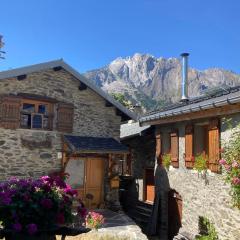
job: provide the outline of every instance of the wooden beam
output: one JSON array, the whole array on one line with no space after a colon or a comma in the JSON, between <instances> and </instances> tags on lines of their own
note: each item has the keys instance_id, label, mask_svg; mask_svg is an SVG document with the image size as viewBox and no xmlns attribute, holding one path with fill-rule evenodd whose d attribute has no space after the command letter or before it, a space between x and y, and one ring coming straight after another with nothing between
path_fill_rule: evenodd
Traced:
<instances>
[{"instance_id":1,"label":"wooden beam","mask_svg":"<svg viewBox=\"0 0 240 240\"><path fill-rule=\"evenodd\" d=\"M79 90L82 91L87 89L87 85L81 82L80 81Z\"/></svg>"},{"instance_id":2,"label":"wooden beam","mask_svg":"<svg viewBox=\"0 0 240 240\"><path fill-rule=\"evenodd\" d=\"M113 104L108 101L105 102L105 107L113 107Z\"/></svg>"},{"instance_id":3,"label":"wooden beam","mask_svg":"<svg viewBox=\"0 0 240 240\"><path fill-rule=\"evenodd\" d=\"M17 76L17 80L20 81L21 81L27 78L27 76L28 75L25 74Z\"/></svg>"},{"instance_id":4,"label":"wooden beam","mask_svg":"<svg viewBox=\"0 0 240 240\"><path fill-rule=\"evenodd\" d=\"M146 124L157 125L171 123L183 121L187 121L195 119L207 118L211 117L222 116L236 113L240 112L240 104L232 104L234 105L229 105L221 107L199 111L197 112L193 112L185 114L181 114L181 115L164 118L163 119L153 120L147 121Z\"/></svg>"},{"instance_id":5,"label":"wooden beam","mask_svg":"<svg viewBox=\"0 0 240 240\"><path fill-rule=\"evenodd\" d=\"M116 109L116 115L121 117L121 122L126 121L130 119L128 116L118 109Z\"/></svg>"},{"instance_id":6,"label":"wooden beam","mask_svg":"<svg viewBox=\"0 0 240 240\"><path fill-rule=\"evenodd\" d=\"M58 71L62 70L62 67L60 66L55 67L53 69L54 71Z\"/></svg>"}]
</instances>

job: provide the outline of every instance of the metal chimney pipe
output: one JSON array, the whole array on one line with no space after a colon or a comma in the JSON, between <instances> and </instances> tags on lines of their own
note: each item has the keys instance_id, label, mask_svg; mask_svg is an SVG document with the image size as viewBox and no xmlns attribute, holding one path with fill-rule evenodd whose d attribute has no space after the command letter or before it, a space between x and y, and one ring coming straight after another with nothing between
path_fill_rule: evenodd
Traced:
<instances>
[{"instance_id":1,"label":"metal chimney pipe","mask_svg":"<svg viewBox=\"0 0 240 240\"><path fill-rule=\"evenodd\" d=\"M182 74L181 91L181 100L182 102L187 101L188 101L188 59L189 53L183 53L181 54L182 60Z\"/></svg>"}]
</instances>

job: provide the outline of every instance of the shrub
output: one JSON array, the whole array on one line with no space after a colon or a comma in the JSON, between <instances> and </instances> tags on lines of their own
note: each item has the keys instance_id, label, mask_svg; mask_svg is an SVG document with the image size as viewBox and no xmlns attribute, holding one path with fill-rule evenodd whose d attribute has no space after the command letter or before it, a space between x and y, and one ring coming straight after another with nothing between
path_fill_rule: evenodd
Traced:
<instances>
[{"instance_id":1,"label":"shrub","mask_svg":"<svg viewBox=\"0 0 240 240\"><path fill-rule=\"evenodd\" d=\"M194 169L195 169L199 172L201 172L207 170L207 157L206 157L202 154L198 154L195 158L194 165Z\"/></svg>"},{"instance_id":2,"label":"shrub","mask_svg":"<svg viewBox=\"0 0 240 240\"><path fill-rule=\"evenodd\" d=\"M222 153L223 158L219 161L220 165L223 167L225 174L225 179L231 186L231 194L233 202L233 205L239 209L240 209L240 127L238 126L233 132L230 138L229 137L229 141L224 144L223 155Z\"/></svg>"},{"instance_id":3,"label":"shrub","mask_svg":"<svg viewBox=\"0 0 240 240\"><path fill-rule=\"evenodd\" d=\"M171 164L171 155L169 154L164 154L162 158L163 160L163 165L168 171Z\"/></svg>"},{"instance_id":4,"label":"shrub","mask_svg":"<svg viewBox=\"0 0 240 240\"><path fill-rule=\"evenodd\" d=\"M22 179L12 178L7 181L0 183L0 221L2 222L2 226L6 229L10 229L17 232L25 231L32 235L40 230L48 230L55 227L59 224L65 224L73 222L73 216L71 211L73 198L76 196L77 192L64 182L60 176L51 177L47 176L44 176L36 180L30 179Z\"/></svg>"},{"instance_id":5,"label":"shrub","mask_svg":"<svg viewBox=\"0 0 240 240\"><path fill-rule=\"evenodd\" d=\"M213 224L205 217L199 216L199 230L200 236L197 236L196 239L199 240L218 240L218 238L217 233Z\"/></svg>"}]
</instances>

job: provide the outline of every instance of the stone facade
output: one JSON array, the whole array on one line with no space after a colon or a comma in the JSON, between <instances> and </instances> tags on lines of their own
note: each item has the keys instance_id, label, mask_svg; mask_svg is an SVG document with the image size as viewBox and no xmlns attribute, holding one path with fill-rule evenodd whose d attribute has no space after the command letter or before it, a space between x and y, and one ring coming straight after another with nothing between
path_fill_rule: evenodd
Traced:
<instances>
[{"instance_id":1,"label":"stone facade","mask_svg":"<svg viewBox=\"0 0 240 240\"><path fill-rule=\"evenodd\" d=\"M209 184L205 186L205 181L199 176L196 171L185 168L184 158L185 148L185 130L186 122L176 124L168 125L168 127L158 127L157 131L161 130L161 133L168 132L172 129L178 129L179 135L179 167L178 169L170 167L168 174L171 189L172 188L179 192L183 200L183 215L181 232L187 233L193 238L198 232L198 220L199 216L207 217L214 225L218 233L219 239L224 240L236 240L240 239L240 211L231 207L231 197L229 196L230 186L224 182L224 174L216 174L209 171L207 176ZM230 136L231 132L224 123L223 119L221 119L221 144L226 141ZM235 127L240 120L240 114L235 115L231 116L228 116L232 118L233 127ZM163 137L162 142L163 146L169 144L169 139Z\"/></svg>"},{"instance_id":2,"label":"stone facade","mask_svg":"<svg viewBox=\"0 0 240 240\"><path fill-rule=\"evenodd\" d=\"M0 81L0 95L5 94L13 94L24 93L40 95L56 99L58 101L74 104L74 117L73 130L72 134L84 136L105 137L113 137L119 140L121 117L116 115L116 107L105 107L105 100L95 92L88 88L82 91L78 89L80 82L72 75L63 69L56 71L50 69L43 71L35 72L27 74L27 78L20 81L16 78L4 79ZM27 176L36 177L53 171L57 171L61 169L61 155L58 154L62 151L62 133L56 131L54 126L53 131L30 130L22 129L11 130L0 128L0 167L1 179L5 179L10 176L16 176L20 177Z\"/></svg>"}]
</instances>

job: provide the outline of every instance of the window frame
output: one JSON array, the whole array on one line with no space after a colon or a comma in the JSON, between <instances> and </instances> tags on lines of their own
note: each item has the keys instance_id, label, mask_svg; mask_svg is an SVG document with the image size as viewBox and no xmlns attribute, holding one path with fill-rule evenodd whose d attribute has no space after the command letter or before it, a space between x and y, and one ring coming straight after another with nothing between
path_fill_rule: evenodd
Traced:
<instances>
[{"instance_id":1,"label":"window frame","mask_svg":"<svg viewBox=\"0 0 240 240\"><path fill-rule=\"evenodd\" d=\"M21 99L20 112L20 128L24 129L41 130L52 130L52 122L53 118L51 117L53 113L53 103L47 101L39 100L35 100L29 99L23 98L25 99ZM42 128L33 128L33 122L32 120L34 115L41 115L42 117ZM22 115L28 115L32 118L31 119L30 127L26 127L22 125L22 121L21 119ZM34 112L27 112L27 111L23 109L24 104L30 104L34 105ZM39 106L40 106L43 105L46 107L45 113L39 113ZM48 118L48 122L47 127L44 127L44 118Z\"/></svg>"}]
</instances>

